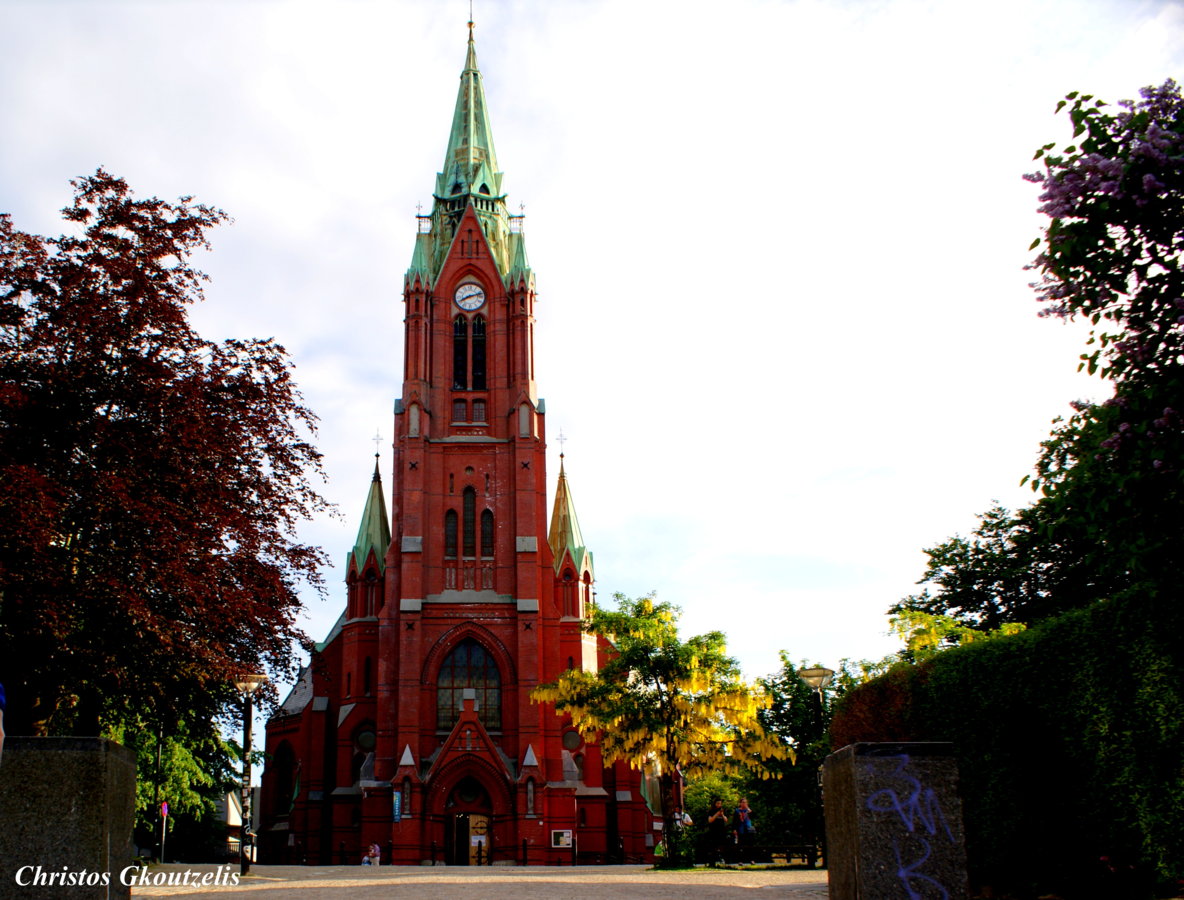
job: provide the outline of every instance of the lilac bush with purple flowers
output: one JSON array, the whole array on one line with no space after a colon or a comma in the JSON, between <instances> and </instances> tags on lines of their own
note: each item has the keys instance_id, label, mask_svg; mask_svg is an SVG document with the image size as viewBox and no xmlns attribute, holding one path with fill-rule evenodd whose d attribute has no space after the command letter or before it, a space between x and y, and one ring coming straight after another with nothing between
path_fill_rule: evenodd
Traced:
<instances>
[{"instance_id":1,"label":"lilac bush with purple flowers","mask_svg":"<svg viewBox=\"0 0 1184 900\"><path fill-rule=\"evenodd\" d=\"M1176 82L1169 80L1113 107L1091 96L1073 92L1056 107L1070 116L1074 142L1058 150L1056 141L1036 151L1044 170L1024 177L1041 186L1040 209L1051 220L1030 248L1039 252L1030 268L1039 274L1034 286L1044 316L1088 319L1092 326L1080 367L1113 382L1114 396L1102 403L1074 402L1066 419L1057 420L1027 481L1038 494L1035 504L1014 513L997 507L980 517L980 526L968 539L957 536L930 549L925 591L899 601L889 612L915 611L954 616L973 627L990 628L1006 622L1034 622L1106 599L1179 589L1184 573L1184 363L1184 99Z\"/></svg>"},{"instance_id":2,"label":"lilac bush with purple flowers","mask_svg":"<svg viewBox=\"0 0 1184 900\"><path fill-rule=\"evenodd\" d=\"M1082 365L1120 383L1147 367L1180 366L1184 352L1184 273L1180 251L1184 250L1184 100L1175 81L1168 79L1162 86L1143 88L1140 101L1122 101L1113 114L1102 101L1075 92L1059 103L1058 110L1068 107L1076 142L1054 153L1055 142L1042 147L1035 156L1044 161L1044 170L1025 177L1043 186L1040 210L1052 219L1043 236L1032 245L1041 250L1032 267L1042 276L1034 286L1047 314L1088 317L1094 326L1090 350L1083 355Z\"/></svg>"}]
</instances>

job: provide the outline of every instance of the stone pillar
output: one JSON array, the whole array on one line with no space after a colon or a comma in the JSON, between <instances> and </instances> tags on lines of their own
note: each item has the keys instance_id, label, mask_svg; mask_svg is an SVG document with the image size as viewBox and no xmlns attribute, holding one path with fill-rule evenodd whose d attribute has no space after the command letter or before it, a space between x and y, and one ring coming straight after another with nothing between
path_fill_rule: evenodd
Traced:
<instances>
[{"instance_id":1,"label":"stone pillar","mask_svg":"<svg viewBox=\"0 0 1184 900\"><path fill-rule=\"evenodd\" d=\"M7 737L0 767L0 900L93 900L130 897L130 888L121 883L120 872L133 864L132 838L135 796L135 758L131 751L111 741L97 738Z\"/></svg>"},{"instance_id":2,"label":"stone pillar","mask_svg":"<svg viewBox=\"0 0 1184 900\"><path fill-rule=\"evenodd\" d=\"M968 895L962 809L957 791L958 773L951 743L855 743L829 755L823 766L823 786L828 852L829 900L964 900Z\"/></svg>"}]
</instances>

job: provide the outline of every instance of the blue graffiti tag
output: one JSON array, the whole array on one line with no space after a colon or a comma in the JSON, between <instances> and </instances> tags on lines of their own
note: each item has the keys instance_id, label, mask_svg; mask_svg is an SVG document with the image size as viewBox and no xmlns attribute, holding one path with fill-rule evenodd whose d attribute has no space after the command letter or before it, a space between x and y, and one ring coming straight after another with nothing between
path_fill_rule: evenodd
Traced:
<instances>
[{"instance_id":1,"label":"blue graffiti tag","mask_svg":"<svg viewBox=\"0 0 1184 900\"><path fill-rule=\"evenodd\" d=\"M955 840L935 792L931 788L925 789L918 779L906 771L910 759L908 754L884 758L897 761L899 765L888 775L897 777L907 788L899 792L890 786L870 794L866 804L868 809L879 812L895 812L910 833L915 832L918 821L931 836L936 835L939 823L951 843Z\"/></svg>"},{"instance_id":2,"label":"blue graffiti tag","mask_svg":"<svg viewBox=\"0 0 1184 900\"><path fill-rule=\"evenodd\" d=\"M949 900L949 893L946 887L932 877L920 871L929 860L932 848L930 843L918 833L918 826L930 836L936 836L940 828L951 843L956 841L935 791L926 787L909 771L910 757L906 754L882 757L884 761L895 762L894 768L877 772L874 764L870 763L868 769L871 774L878 774L890 784L869 795L865 807L876 812L894 813L910 836L906 840L919 843L924 847L920 857L907 864L902 857L901 844L894 840L893 847L896 863L896 873L910 900L924 900L927 896L936 900Z\"/></svg>"},{"instance_id":3,"label":"blue graffiti tag","mask_svg":"<svg viewBox=\"0 0 1184 900\"><path fill-rule=\"evenodd\" d=\"M931 851L929 843L923 838L918 837L919 842L924 845L924 855L906 866L902 859L899 845L894 842L893 846L897 865L896 874L907 891L909 900L925 900L925 895L914 890L913 882L917 881L931 885L940 892L940 900L949 900L949 892L943 885L934 879L916 870L928 861Z\"/></svg>"}]
</instances>

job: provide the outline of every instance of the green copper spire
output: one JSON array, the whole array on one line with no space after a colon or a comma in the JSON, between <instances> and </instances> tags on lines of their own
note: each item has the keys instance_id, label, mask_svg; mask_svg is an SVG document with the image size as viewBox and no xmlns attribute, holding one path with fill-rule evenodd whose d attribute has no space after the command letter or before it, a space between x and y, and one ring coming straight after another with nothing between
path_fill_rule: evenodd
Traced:
<instances>
[{"instance_id":1,"label":"green copper spire","mask_svg":"<svg viewBox=\"0 0 1184 900\"><path fill-rule=\"evenodd\" d=\"M481 76L477 62L471 21L465 66L463 71L443 168L437 177L436 196L441 199L471 194L500 197L502 174L498 168Z\"/></svg>"},{"instance_id":2,"label":"green copper spire","mask_svg":"<svg viewBox=\"0 0 1184 900\"><path fill-rule=\"evenodd\" d=\"M563 454L560 454L560 469L548 538L548 542L554 557L556 572L560 568L565 552L570 552L574 564L578 572L587 571L592 573L592 554L585 546L563 464Z\"/></svg>"},{"instance_id":3,"label":"green copper spire","mask_svg":"<svg viewBox=\"0 0 1184 900\"><path fill-rule=\"evenodd\" d=\"M418 276L425 284L432 284L443 267L460 221L470 206L475 212L491 254L503 278L508 280L513 265L517 263L516 275L527 274L524 250L511 242L511 223L502 189L503 173L499 170L480 71L477 61L471 21L466 56L442 170L437 175L431 217L420 217L421 231L407 279L410 284Z\"/></svg>"},{"instance_id":4,"label":"green copper spire","mask_svg":"<svg viewBox=\"0 0 1184 900\"><path fill-rule=\"evenodd\" d=\"M434 273L429 262L431 250L431 235L426 233L418 233L412 260L407 273L407 279L409 283L414 282L417 275L426 288L432 286Z\"/></svg>"},{"instance_id":5,"label":"green copper spire","mask_svg":"<svg viewBox=\"0 0 1184 900\"><path fill-rule=\"evenodd\" d=\"M378 457L376 453L376 464L357 537L351 556L356 569L360 571L365 564L371 550L375 553L380 572L384 571L384 558L391 539L388 516L378 466ZM347 559L347 571L349 566L349 559Z\"/></svg>"},{"instance_id":6,"label":"green copper spire","mask_svg":"<svg viewBox=\"0 0 1184 900\"><path fill-rule=\"evenodd\" d=\"M509 236L510 258L511 262L507 280L512 285L520 279L530 284L532 282L533 274L528 261L525 246L525 235L520 231L516 232L512 231Z\"/></svg>"}]
</instances>

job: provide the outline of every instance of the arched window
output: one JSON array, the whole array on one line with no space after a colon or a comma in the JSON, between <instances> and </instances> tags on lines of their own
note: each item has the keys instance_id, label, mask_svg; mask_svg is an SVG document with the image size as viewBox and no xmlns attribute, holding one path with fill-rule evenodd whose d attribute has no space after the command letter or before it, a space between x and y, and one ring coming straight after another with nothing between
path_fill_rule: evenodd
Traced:
<instances>
[{"instance_id":1,"label":"arched window","mask_svg":"<svg viewBox=\"0 0 1184 900\"><path fill-rule=\"evenodd\" d=\"M484 558L494 558L494 516L492 511L487 509L482 512L481 517L481 556Z\"/></svg>"},{"instance_id":2,"label":"arched window","mask_svg":"<svg viewBox=\"0 0 1184 900\"><path fill-rule=\"evenodd\" d=\"M495 661L482 645L470 637L457 645L448 655L441 666L437 683L437 730L449 730L456 723L463 708L463 692L467 687L475 690L479 718L486 728L500 731L500 675Z\"/></svg>"},{"instance_id":3,"label":"arched window","mask_svg":"<svg viewBox=\"0 0 1184 900\"><path fill-rule=\"evenodd\" d=\"M456 559L457 554L458 524L458 516L455 510L450 509L445 514L444 533L445 545L444 558Z\"/></svg>"},{"instance_id":4,"label":"arched window","mask_svg":"<svg viewBox=\"0 0 1184 900\"><path fill-rule=\"evenodd\" d=\"M476 510L475 506L476 498L476 493L474 488L470 486L464 489L462 497L463 535L462 553L465 558L474 558L476 554Z\"/></svg>"},{"instance_id":5,"label":"arched window","mask_svg":"<svg viewBox=\"0 0 1184 900\"><path fill-rule=\"evenodd\" d=\"M486 386L486 332L485 321L482 316L476 316L473 321L472 334L472 389L477 390L484 390Z\"/></svg>"},{"instance_id":6,"label":"arched window","mask_svg":"<svg viewBox=\"0 0 1184 900\"><path fill-rule=\"evenodd\" d=\"M458 316L454 322L453 349L453 389L464 390L468 387L467 359L468 329L467 319L463 316Z\"/></svg>"}]
</instances>

